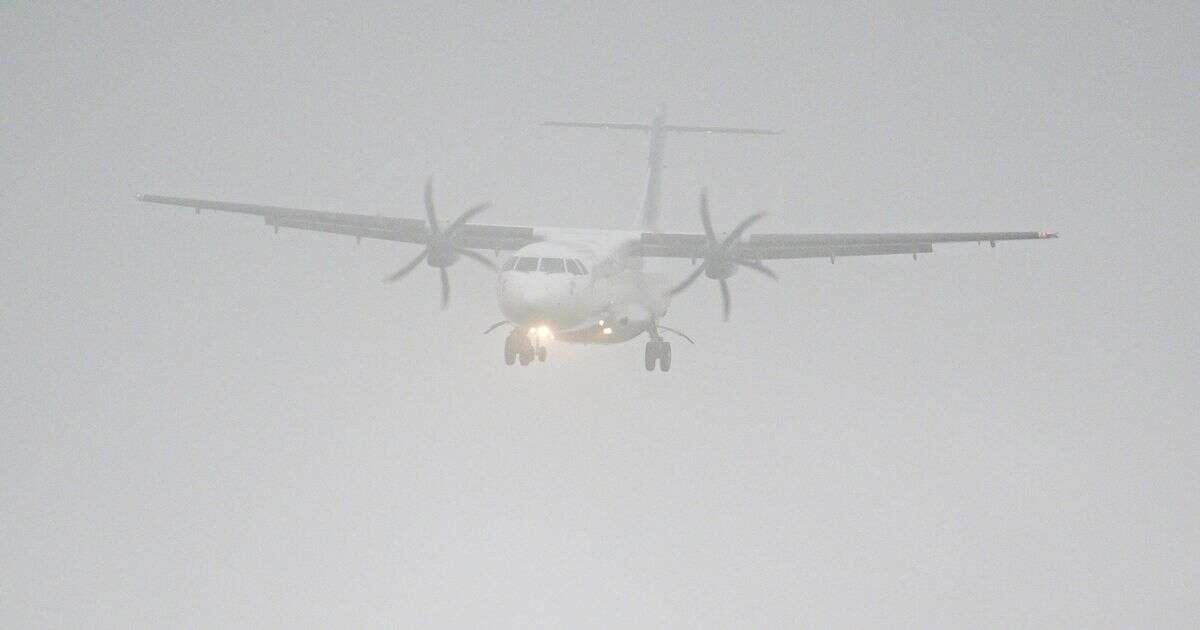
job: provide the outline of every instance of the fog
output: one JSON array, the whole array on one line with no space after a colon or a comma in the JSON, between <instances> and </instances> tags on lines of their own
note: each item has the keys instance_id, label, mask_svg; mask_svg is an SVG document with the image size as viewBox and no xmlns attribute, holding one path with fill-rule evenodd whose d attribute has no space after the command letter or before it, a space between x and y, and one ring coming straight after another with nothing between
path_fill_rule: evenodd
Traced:
<instances>
[{"instance_id":1,"label":"fog","mask_svg":"<svg viewBox=\"0 0 1200 630\"><path fill-rule=\"evenodd\" d=\"M1190 627L1200 615L1200 455L1197 299L1200 175L1200 9L1195 2L910 6L572 4L568 7L406 3L400 5L27 3L0 5L0 300L0 627L406 626L411 627ZM491 199L486 223L618 228L634 225L644 179L646 138L639 134L538 127L546 119L647 122L665 104L672 123L783 128L780 137L678 135L668 140L661 227L698 232L697 193L707 186L718 226L767 210L757 232L1059 230L1059 240L937 246L933 255L777 262L778 283L748 272L733 277L733 321L722 324L716 283L703 279L676 300L665 321L698 341L676 344L671 373L645 372L640 341L609 347L555 345L548 363L506 368L501 351L494 276L467 260L454 267L452 304L440 311L437 274L423 269L396 285L380 282L420 247L268 228L259 219L137 203L134 194L153 193L422 218L421 185L432 174L446 216ZM665 267L682 279L691 268L681 260Z\"/></svg>"}]
</instances>

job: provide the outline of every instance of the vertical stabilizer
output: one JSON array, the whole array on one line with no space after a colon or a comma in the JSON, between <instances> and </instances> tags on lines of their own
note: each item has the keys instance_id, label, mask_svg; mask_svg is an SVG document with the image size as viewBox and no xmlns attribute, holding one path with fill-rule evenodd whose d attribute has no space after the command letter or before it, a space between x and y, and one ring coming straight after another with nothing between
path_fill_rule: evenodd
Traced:
<instances>
[{"instance_id":1,"label":"vertical stabilizer","mask_svg":"<svg viewBox=\"0 0 1200 630\"><path fill-rule=\"evenodd\" d=\"M666 136L667 131L665 121L666 115L664 107L655 117L649 128L649 145L647 178L637 228L646 231L658 231L659 208L661 199L661 182L664 159Z\"/></svg>"},{"instance_id":2,"label":"vertical stabilizer","mask_svg":"<svg viewBox=\"0 0 1200 630\"><path fill-rule=\"evenodd\" d=\"M636 228L645 231L657 231L660 212L661 184L664 161L666 136L670 133L713 133L761 135L772 135L781 133L775 130L751 128L687 126L675 126L666 124L666 114L664 106L650 124L622 123L566 122L551 121L544 122L543 126L631 130L649 132L648 171L644 194Z\"/></svg>"}]
</instances>

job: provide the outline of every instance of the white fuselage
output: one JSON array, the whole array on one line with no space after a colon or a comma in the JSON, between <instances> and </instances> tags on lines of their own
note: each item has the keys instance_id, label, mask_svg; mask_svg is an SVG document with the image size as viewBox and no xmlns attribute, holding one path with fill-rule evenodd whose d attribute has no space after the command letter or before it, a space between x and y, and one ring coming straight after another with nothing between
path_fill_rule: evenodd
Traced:
<instances>
[{"instance_id":1,"label":"white fuselage","mask_svg":"<svg viewBox=\"0 0 1200 630\"><path fill-rule=\"evenodd\" d=\"M649 323L665 314L670 301L664 277L644 271L642 258L635 253L634 246L641 233L607 232L584 230L547 230L546 239L517 250L498 274L497 295L501 311L510 323L523 328L547 327L557 340L578 343L615 343L626 341L646 332Z\"/></svg>"}]
</instances>

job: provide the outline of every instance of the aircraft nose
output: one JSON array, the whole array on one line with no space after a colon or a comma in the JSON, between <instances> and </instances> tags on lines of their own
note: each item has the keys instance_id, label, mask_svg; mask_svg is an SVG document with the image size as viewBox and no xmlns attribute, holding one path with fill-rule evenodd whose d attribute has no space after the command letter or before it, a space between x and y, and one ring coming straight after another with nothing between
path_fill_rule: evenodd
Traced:
<instances>
[{"instance_id":1,"label":"aircraft nose","mask_svg":"<svg viewBox=\"0 0 1200 630\"><path fill-rule=\"evenodd\" d=\"M565 307L565 295L559 293L550 289L544 289L531 295L528 304L531 309L552 319L557 319L559 316L559 311Z\"/></svg>"},{"instance_id":2,"label":"aircraft nose","mask_svg":"<svg viewBox=\"0 0 1200 630\"><path fill-rule=\"evenodd\" d=\"M571 293L569 285L541 276L515 273L501 278L500 297L502 309L509 320L522 325L546 323L562 326L573 324L571 309Z\"/></svg>"}]
</instances>

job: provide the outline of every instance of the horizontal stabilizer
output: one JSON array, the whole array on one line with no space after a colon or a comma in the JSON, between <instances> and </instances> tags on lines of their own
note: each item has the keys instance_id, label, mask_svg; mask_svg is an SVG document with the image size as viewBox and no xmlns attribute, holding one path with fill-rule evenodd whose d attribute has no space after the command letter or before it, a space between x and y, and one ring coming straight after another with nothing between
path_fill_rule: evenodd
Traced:
<instances>
[{"instance_id":1,"label":"horizontal stabilizer","mask_svg":"<svg viewBox=\"0 0 1200 630\"><path fill-rule=\"evenodd\" d=\"M770 129L705 126L690 126L662 125L661 130L670 132L693 133L715 133L761 135L778 135L784 132ZM557 121L546 121L541 124L546 127L560 127L649 131L654 129L653 125L632 123L579 122Z\"/></svg>"},{"instance_id":2,"label":"horizontal stabilizer","mask_svg":"<svg viewBox=\"0 0 1200 630\"><path fill-rule=\"evenodd\" d=\"M665 108L648 124L626 123L558 121L546 121L541 124L546 127L560 127L602 129L629 130L647 132L649 136L648 173L638 225L639 229L657 231L662 176L666 137L673 133L736 134L747 135L777 135L783 132L769 129L715 126L680 126L667 124Z\"/></svg>"},{"instance_id":3,"label":"horizontal stabilizer","mask_svg":"<svg viewBox=\"0 0 1200 630\"><path fill-rule=\"evenodd\" d=\"M748 128L718 127L692 126L682 126L666 125L665 129L672 132L722 133L737 134L762 135L777 135L782 134L782 131L766 129Z\"/></svg>"},{"instance_id":4,"label":"horizontal stabilizer","mask_svg":"<svg viewBox=\"0 0 1200 630\"><path fill-rule=\"evenodd\" d=\"M604 129L612 129L635 130L648 131L652 129L651 125L642 124L618 123L569 122L556 121L547 121L542 123L542 126L551 127L599 128Z\"/></svg>"}]
</instances>

